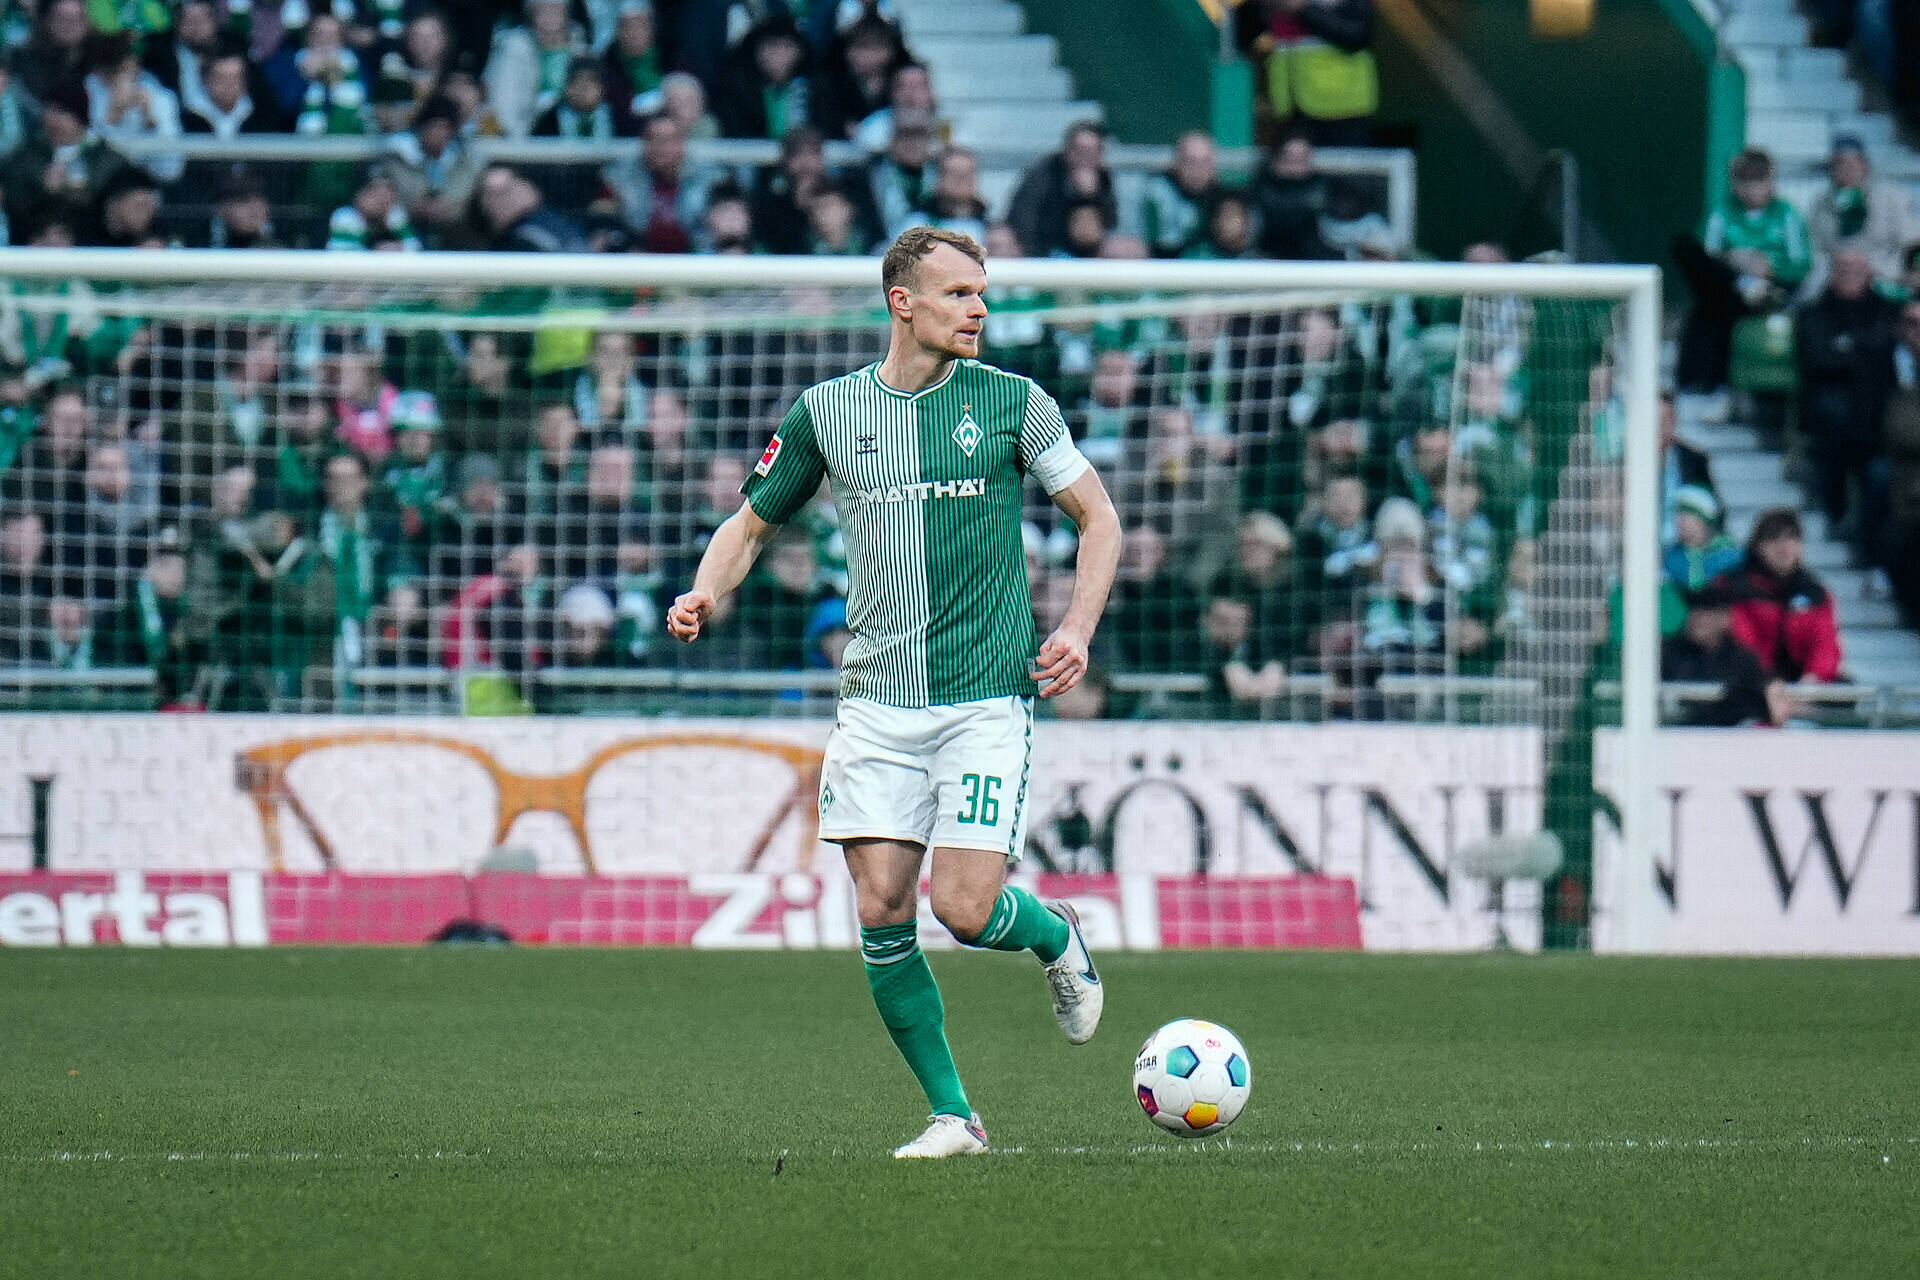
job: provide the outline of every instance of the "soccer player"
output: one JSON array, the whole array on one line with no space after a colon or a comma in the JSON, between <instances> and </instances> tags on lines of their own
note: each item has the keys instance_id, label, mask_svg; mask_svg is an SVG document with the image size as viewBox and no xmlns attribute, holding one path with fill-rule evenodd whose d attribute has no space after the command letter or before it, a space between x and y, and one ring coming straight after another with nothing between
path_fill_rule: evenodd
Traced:
<instances>
[{"instance_id":1,"label":"soccer player","mask_svg":"<svg viewBox=\"0 0 1920 1280\"><path fill-rule=\"evenodd\" d=\"M896 1158L981 1154L987 1135L965 1094L946 1039L942 999L916 937L916 900L922 862L930 848L932 912L960 943L977 948L1033 952L1045 967L1057 1020L1071 1043L1086 1043L1097 1027L1105 995L1073 910L1004 883L1021 854L1032 763L1033 695L1057 697L1085 677L1090 641L1116 571L1121 526L1103 484L1070 439L1056 402L1035 384L976 360L986 311L984 251L965 234L922 226L901 233L881 265L892 339L885 360L803 391L747 479L745 503L713 535L691 587L668 611L672 635L694 641L719 600L739 585L777 528L800 512L827 478L839 512L849 570L848 627L837 721L825 754L819 802L821 837L841 844L856 888L866 974L882 1019L930 1101L931 1123ZM1038 650L1020 530L1024 476L1035 475L1080 531L1076 582L1067 616Z\"/></svg>"}]
</instances>

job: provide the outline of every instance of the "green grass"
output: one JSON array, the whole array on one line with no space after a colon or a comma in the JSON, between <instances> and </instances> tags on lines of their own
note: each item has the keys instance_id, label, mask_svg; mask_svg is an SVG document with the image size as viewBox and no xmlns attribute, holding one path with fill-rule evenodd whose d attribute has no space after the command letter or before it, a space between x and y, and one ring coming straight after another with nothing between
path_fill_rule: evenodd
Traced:
<instances>
[{"instance_id":1,"label":"green grass","mask_svg":"<svg viewBox=\"0 0 1920 1280\"><path fill-rule=\"evenodd\" d=\"M920 1127L922 1102L872 1012L856 958L847 954L385 950L171 953L108 951L0 953L0 1275L801 1276L1131 1277L1136 1276L1886 1276L1919 1274L1920 964L1199 954L1106 957L1109 1004L1100 1038L1078 1050L1060 1040L1031 963L993 954L936 956L960 1065L999 1151L987 1159L903 1166L886 1153ZM1253 1102L1224 1147L1160 1138L1128 1097L1131 1055L1155 1024L1182 1013L1218 1018L1244 1037L1255 1067Z\"/></svg>"}]
</instances>

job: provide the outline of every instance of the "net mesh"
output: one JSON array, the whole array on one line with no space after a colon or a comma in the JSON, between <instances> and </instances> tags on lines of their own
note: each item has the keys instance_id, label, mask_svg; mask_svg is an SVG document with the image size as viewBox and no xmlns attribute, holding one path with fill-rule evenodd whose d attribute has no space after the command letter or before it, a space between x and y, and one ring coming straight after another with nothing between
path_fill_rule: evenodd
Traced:
<instances>
[{"instance_id":1,"label":"net mesh","mask_svg":"<svg viewBox=\"0 0 1920 1280\"><path fill-rule=\"evenodd\" d=\"M671 644L662 619L784 411L801 389L882 357L886 335L877 290L828 287L610 290L269 283L164 285L14 282L0 301L1 690L13 706L389 713L830 715L848 579L833 507L825 494L783 533L701 645ZM1592 802L1591 727L1609 716L1591 690L1618 673L1609 625L1621 558L1621 413L1613 375L1621 318L1613 303L1351 291L1163 295L1022 288L993 291L985 360L1039 380L1108 484L1127 530L1125 556L1084 695L1056 709L1073 717L1387 721L1536 728L1535 817L1561 835L1570 859L1547 925L1582 930ZM1063 616L1073 584L1074 527L1033 485L1024 530L1036 626L1042 635Z\"/></svg>"}]
</instances>

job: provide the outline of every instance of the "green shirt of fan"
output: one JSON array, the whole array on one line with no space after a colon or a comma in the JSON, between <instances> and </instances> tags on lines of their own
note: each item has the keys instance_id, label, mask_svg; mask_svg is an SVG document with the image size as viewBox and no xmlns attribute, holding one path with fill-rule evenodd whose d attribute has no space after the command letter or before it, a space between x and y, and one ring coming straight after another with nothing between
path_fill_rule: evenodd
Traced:
<instances>
[{"instance_id":1,"label":"green shirt of fan","mask_svg":"<svg viewBox=\"0 0 1920 1280\"><path fill-rule=\"evenodd\" d=\"M853 637L843 660L841 694L911 709L1034 692L1029 670L1037 648L1020 528L1025 475L1032 474L1052 495L1074 482L1089 466L1072 441L1055 401L1030 380L969 359L954 362L940 381L910 394L886 385L876 364L810 388L798 398L743 487L755 514L782 525L800 514L826 479L838 513L848 572L848 621Z\"/></svg>"}]
</instances>

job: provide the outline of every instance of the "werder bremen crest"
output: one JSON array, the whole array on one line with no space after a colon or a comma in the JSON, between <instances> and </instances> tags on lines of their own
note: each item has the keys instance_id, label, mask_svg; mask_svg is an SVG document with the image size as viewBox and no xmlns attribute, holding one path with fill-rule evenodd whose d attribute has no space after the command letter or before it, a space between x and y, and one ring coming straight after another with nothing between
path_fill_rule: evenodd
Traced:
<instances>
[{"instance_id":1,"label":"werder bremen crest","mask_svg":"<svg viewBox=\"0 0 1920 1280\"><path fill-rule=\"evenodd\" d=\"M983 434L971 416L970 405L963 405L962 417L954 431L952 437L970 459L983 438Z\"/></svg>"}]
</instances>

